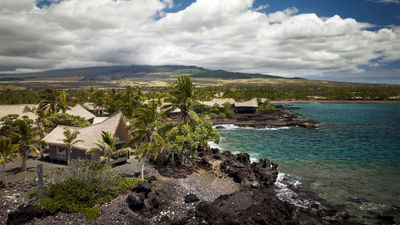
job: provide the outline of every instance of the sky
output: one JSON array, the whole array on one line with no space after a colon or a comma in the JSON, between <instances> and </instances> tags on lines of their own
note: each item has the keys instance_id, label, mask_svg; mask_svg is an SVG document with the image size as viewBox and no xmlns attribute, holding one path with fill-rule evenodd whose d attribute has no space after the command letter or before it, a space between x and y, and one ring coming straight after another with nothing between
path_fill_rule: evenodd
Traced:
<instances>
[{"instance_id":1,"label":"sky","mask_svg":"<svg viewBox=\"0 0 400 225\"><path fill-rule=\"evenodd\" d=\"M97 66L124 65L192 65L212 69L220 69L237 72L259 73L289 77L298 77L327 80L400 84L400 0L191 0L0 0L0 73L34 72L55 69Z\"/></svg>"}]
</instances>

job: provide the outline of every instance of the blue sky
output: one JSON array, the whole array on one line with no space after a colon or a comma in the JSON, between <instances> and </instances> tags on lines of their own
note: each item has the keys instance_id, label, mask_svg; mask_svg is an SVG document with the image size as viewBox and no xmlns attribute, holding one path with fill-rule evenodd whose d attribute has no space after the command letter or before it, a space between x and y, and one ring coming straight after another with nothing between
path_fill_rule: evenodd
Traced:
<instances>
[{"instance_id":1,"label":"blue sky","mask_svg":"<svg viewBox=\"0 0 400 225\"><path fill-rule=\"evenodd\" d=\"M299 9L299 13L315 13L319 16L330 17L337 14L344 18L353 18L360 22L366 22L382 26L396 25L400 25L400 1L397 3L387 3L371 0L267 0L255 0L253 7L256 8L260 6L268 5L269 6L261 11L266 13L285 10L290 7L295 7ZM194 0L175 0L174 2L175 8L165 11L170 12L174 12L182 10L194 2Z\"/></svg>"},{"instance_id":2,"label":"blue sky","mask_svg":"<svg viewBox=\"0 0 400 225\"><path fill-rule=\"evenodd\" d=\"M97 0L1 0L0 5L0 73L27 72L76 67L141 64L156 65L170 64L193 65L213 69L222 69L230 71L259 73L283 76L344 81L390 83L400 84L400 4L400 0L269 0Z\"/></svg>"}]
</instances>

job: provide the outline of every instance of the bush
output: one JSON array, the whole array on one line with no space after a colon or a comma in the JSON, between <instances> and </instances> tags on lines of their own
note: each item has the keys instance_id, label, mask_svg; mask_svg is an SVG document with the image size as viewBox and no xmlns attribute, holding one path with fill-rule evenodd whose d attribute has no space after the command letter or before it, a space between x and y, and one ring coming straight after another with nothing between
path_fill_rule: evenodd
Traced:
<instances>
[{"instance_id":1,"label":"bush","mask_svg":"<svg viewBox=\"0 0 400 225\"><path fill-rule=\"evenodd\" d=\"M214 113L209 113L208 116L212 119L218 118L216 117L218 116Z\"/></svg>"},{"instance_id":2,"label":"bush","mask_svg":"<svg viewBox=\"0 0 400 225\"><path fill-rule=\"evenodd\" d=\"M45 187L45 198L38 204L50 213L54 213L58 211L73 212L83 212L89 220L95 220L100 214L100 209L92 208L97 204L103 204L120 194L132 191L136 188L139 182L144 180L136 178L122 178L113 174L109 167L97 162L77 161L73 161L70 167L64 168L52 173L55 183ZM33 193L32 196L37 193Z\"/></svg>"},{"instance_id":3,"label":"bush","mask_svg":"<svg viewBox=\"0 0 400 225\"><path fill-rule=\"evenodd\" d=\"M83 209L83 212L85 216L86 216L88 220L94 220L98 218L99 215L100 217L101 212L99 208L87 208Z\"/></svg>"},{"instance_id":4,"label":"bush","mask_svg":"<svg viewBox=\"0 0 400 225\"><path fill-rule=\"evenodd\" d=\"M217 116L218 119L223 119L227 117L224 113L219 113Z\"/></svg>"},{"instance_id":5,"label":"bush","mask_svg":"<svg viewBox=\"0 0 400 225\"><path fill-rule=\"evenodd\" d=\"M84 118L79 116L70 115L65 113L57 113L52 115L47 118L51 123L53 127L56 127L57 125L61 125L79 127L86 127L92 124Z\"/></svg>"}]
</instances>

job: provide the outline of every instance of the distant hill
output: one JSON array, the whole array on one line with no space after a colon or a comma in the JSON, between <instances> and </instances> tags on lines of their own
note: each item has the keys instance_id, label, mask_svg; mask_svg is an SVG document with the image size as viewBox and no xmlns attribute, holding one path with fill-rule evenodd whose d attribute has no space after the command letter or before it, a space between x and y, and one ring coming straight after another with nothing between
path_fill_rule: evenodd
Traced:
<instances>
[{"instance_id":1,"label":"distant hill","mask_svg":"<svg viewBox=\"0 0 400 225\"><path fill-rule=\"evenodd\" d=\"M115 81L127 79L130 80L159 80L171 78L175 78L177 76L182 74L187 75L193 78L222 79L240 79L263 78L267 78L271 79L278 78L284 78L282 77L269 75L240 73L221 70L209 70L204 68L193 66L180 66L170 65L158 66L136 65L129 66L113 66L91 67L83 68L65 69L31 73L11 74L0 74L0 80L4 81L39 80L46 78L54 78L79 77L79 80L84 81Z\"/></svg>"}]
</instances>

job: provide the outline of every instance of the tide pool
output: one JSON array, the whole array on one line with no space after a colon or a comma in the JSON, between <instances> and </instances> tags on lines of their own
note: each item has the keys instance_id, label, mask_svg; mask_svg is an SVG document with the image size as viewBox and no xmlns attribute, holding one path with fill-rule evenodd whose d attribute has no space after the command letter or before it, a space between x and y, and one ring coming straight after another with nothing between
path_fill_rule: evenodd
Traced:
<instances>
[{"instance_id":1,"label":"tide pool","mask_svg":"<svg viewBox=\"0 0 400 225\"><path fill-rule=\"evenodd\" d=\"M321 197L331 203L345 205L349 212L360 217L368 217L373 212L381 212L391 206L400 207L400 104L396 103L299 103L292 106L302 108L294 111L308 119L316 120L321 122L317 129L294 128L286 129L242 129L236 128L220 131L222 137L219 146L225 149L235 152L247 152L253 159L266 157L279 164L279 171L294 177L308 186Z\"/></svg>"}]
</instances>

